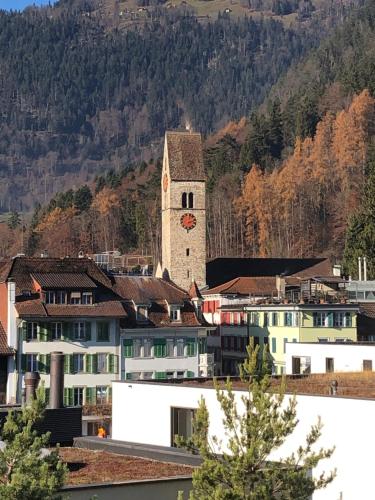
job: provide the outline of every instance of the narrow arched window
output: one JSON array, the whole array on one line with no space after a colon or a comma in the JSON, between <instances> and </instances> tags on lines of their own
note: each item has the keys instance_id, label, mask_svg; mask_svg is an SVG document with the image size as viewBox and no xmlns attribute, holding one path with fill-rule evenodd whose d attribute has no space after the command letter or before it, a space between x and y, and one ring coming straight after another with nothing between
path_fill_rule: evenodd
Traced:
<instances>
[{"instance_id":1,"label":"narrow arched window","mask_svg":"<svg viewBox=\"0 0 375 500\"><path fill-rule=\"evenodd\" d=\"M190 192L188 198L188 208L195 208L193 207L194 203L194 197L193 193Z\"/></svg>"},{"instance_id":2,"label":"narrow arched window","mask_svg":"<svg viewBox=\"0 0 375 500\"><path fill-rule=\"evenodd\" d=\"M187 193L185 192L183 193L182 194L182 208L187 208Z\"/></svg>"}]
</instances>

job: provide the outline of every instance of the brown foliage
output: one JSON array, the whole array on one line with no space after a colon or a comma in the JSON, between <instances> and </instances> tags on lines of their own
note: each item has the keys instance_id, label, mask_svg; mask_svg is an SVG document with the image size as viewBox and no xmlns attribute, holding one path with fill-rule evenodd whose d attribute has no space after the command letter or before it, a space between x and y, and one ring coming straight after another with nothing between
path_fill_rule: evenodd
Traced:
<instances>
[{"instance_id":1,"label":"brown foliage","mask_svg":"<svg viewBox=\"0 0 375 500\"><path fill-rule=\"evenodd\" d=\"M262 173L258 166L253 166L246 178L242 194L236 206L246 216L246 238L254 253L263 256L301 256L321 254L326 251L341 255L346 227L349 217L358 206L364 182L364 171L369 140L373 132L375 113L375 101L366 89L360 95L355 96L350 106L336 115L327 113L318 125L315 137L296 141L294 152L279 168L271 173Z\"/></svg>"}]
</instances>

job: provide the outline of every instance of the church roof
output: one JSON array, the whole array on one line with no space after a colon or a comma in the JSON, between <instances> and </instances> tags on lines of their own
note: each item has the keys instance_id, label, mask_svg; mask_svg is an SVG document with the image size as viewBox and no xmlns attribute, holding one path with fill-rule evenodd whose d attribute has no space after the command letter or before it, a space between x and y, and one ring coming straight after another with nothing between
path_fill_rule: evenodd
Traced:
<instances>
[{"instance_id":1,"label":"church roof","mask_svg":"<svg viewBox=\"0 0 375 500\"><path fill-rule=\"evenodd\" d=\"M205 181L206 177L204 169L203 158L202 142L200 133L184 132L166 132L166 145L168 153L169 165L169 172L171 180L188 181Z\"/></svg>"}]
</instances>

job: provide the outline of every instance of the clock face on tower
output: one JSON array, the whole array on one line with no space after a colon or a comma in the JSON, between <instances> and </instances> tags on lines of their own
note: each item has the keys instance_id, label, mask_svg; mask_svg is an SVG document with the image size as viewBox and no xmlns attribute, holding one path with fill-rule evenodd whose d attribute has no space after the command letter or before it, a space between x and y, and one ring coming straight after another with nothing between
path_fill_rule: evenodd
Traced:
<instances>
[{"instance_id":1,"label":"clock face on tower","mask_svg":"<svg viewBox=\"0 0 375 500\"><path fill-rule=\"evenodd\" d=\"M196 217L193 214L189 213L185 213L185 214L181 216L180 222L182 227L188 231L194 229L197 223Z\"/></svg>"},{"instance_id":2,"label":"clock face on tower","mask_svg":"<svg viewBox=\"0 0 375 500\"><path fill-rule=\"evenodd\" d=\"M168 177L166 173L165 172L163 179L163 189L165 193L167 191L169 182L168 181Z\"/></svg>"}]
</instances>

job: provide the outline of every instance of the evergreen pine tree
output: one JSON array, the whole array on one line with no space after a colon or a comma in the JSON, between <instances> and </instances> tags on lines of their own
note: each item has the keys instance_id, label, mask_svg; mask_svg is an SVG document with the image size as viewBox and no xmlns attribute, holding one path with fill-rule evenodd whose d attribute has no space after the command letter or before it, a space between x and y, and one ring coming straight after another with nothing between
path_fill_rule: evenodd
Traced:
<instances>
[{"instance_id":1,"label":"evergreen pine tree","mask_svg":"<svg viewBox=\"0 0 375 500\"><path fill-rule=\"evenodd\" d=\"M67 467L60 461L57 448L45 454L44 450L49 444L49 433L40 436L35 428L42 419L45 408L43 391L41 387L37 392L37 396L29 406L24 406L21 411L10 411L1 433L1 438L5 445L0 451L0 499L5 500L46 500L59 498L55 495L63 485Z\"/></svg>"},{"instance_id":2,"label":"evergreen pine tree","mask_svg":"<svg viewBox=\"0 0 375 500\"><path fill-rule=\"evenodd\" d=\"M215 381L217 398L223 414L223 422L228 451L223 447L220 439L216 436L209 436L209 413L202 397L194 420L192 440L175 439L178 445L200 454L203 460L202 465L193 472L193 486L189 500L308 500L316 489L324 488L335 477L335 472L320 475L318 479L311 477L310 471L323 459L330 457L334 449L314 451L313 447L320 437L322 424L318 421L311 429L306 438L306 443L298 448L295 453L276 462L269 459L270 454L278 449L297 426L296 407L296 400L293 396L284 406L285 380L274 391L268 369L268 351L264 349L261 361L258 347L251 343L248 349L248 358L241 367L240 375L245 391L239 400L236 396L229 378L224 387ZM243 412L239 409L238 403L247 410Z\"/></svg>"},{"instance_id":3,"label":"evergreen pine tree","mask_svg":"<svg viewBox=\"0 0 375 500\"><path fill-rule=\"evenodd\" d=\"M358 257L367 257L368 279L375 279L375 149L374 147L369 150L369 158L366 168L366 180L361 207L358 212L351 217L346 234L346 240L344 254L344 268L347 273L358 278Z\"/></svg>"}]
</instances>

